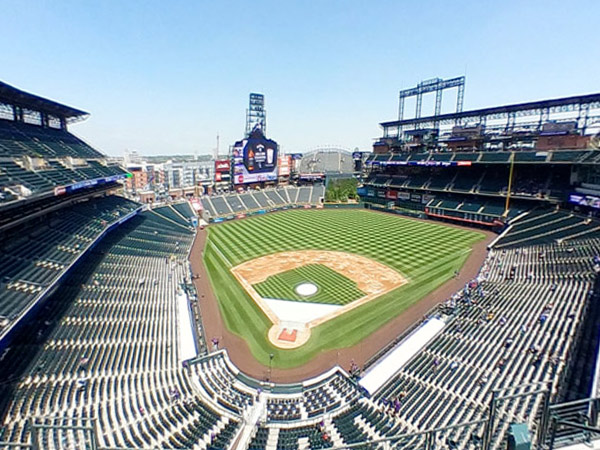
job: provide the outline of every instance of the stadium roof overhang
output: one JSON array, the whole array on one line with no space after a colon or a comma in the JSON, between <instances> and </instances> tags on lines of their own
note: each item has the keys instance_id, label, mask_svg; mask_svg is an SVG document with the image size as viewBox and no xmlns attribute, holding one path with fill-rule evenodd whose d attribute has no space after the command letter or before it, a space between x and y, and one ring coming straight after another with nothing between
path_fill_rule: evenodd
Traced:
<instances>
[{"instance_id":1,"label":"stadium roof overhang","mask_svg":"<svg viewBox=\"0 0 600 450\"><path fill-rule=\"evenodd\" d=\"M50 114L64 119L70 122L82 120L88 117L89 113L30 93L24 91L0 81L0 102Z\"/></svg>"},{"instance_id":2,"label":"stadium roof overhang","mask_svg":"<svg viewBox=\"0 0 600 450\"><path fill-rule=\"evenodd\" d=\"M600 93L591 94L515 104L446 114L393 121L383 122L379 125L384 128L401 126L400 127L434 123L443 124L451 124L461 120L467 121L484 117L490 119L494 119L506 117L510 115L521 116L534 115L538 114L542 111L547 111L550 113L576 110L579 108L584 109L595 109L600 108Z\"/></svg>"}]
</instances>

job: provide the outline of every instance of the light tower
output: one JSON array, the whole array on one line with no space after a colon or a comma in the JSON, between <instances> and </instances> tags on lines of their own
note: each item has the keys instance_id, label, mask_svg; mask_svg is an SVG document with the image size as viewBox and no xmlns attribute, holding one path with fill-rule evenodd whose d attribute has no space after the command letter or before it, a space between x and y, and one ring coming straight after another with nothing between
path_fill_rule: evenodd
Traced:
<instances>
[{"instance_id":1,"label":"light tower","mask_svg":"<svg viewBox=\"0 0 600 450\"><path fill-rule=\"evenodd\" d=\"M411 97L416 97L416 107L415 118L421 118L422 98L425 93L436 92L435 107L435 116L440 115L442 103L442 92L447 89L458 88L457 97L456 112L461 112L463 108L463 103L465 80L464 76L443 80L439 78L435 78L421 82L416 87L402 90L399 94L399 109L398 120L401 121L404 117L404 103L406 98Z\"/></svg>"},{"instance_id":2,"label":"light tower","mask_svg":"<svg viewBox=\"0 0 600 450\"><path fill-rule=\"evenodd\" d=\"M245 134L247 138L257 125L262 129L264 135L266 132L266 111L264 107L264 94L250 93L249 98L249 106L246 112L246 127Z\"/></svg>"}]
</instances>

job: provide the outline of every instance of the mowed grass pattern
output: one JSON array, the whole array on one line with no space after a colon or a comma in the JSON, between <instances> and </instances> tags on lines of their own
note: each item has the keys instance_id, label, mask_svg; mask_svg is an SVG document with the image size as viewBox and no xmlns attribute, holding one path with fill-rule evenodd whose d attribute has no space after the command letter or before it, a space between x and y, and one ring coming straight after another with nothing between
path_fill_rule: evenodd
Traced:
<instances>
[{"instance_id":1,"label":"mowed grass pattern","mask_svg":"<svg viewBox=\"0 0 600 450\"><path fill-rule=\"evenodd\" d=\"M469 255L472 245L485 237L484 233L447 226L439 223L415 220L396 215L361 210L293 210L210 226L204 258L227 328L247 341L254 356L264 364L269 364L269 354L274 353L273 366L283 368L301 365L322 351L354 345L452 277L455 270L460 269ZM303 249L342 251L366 256L391 267L409 279L407 284L312 330L311 339L303 346L294 350L281 350L271 345L267 337L270 322L229 271L230 267L266 254Z\"/></svg>"},{"instance_id":2,"label":"mowed grass pattern","mask_svg":"<svg viewBox=\"0 0 600 450\"><path fill-rule=\"evenodd\" d=\"M253 286L262 297L307 302L344 305L364 296L364 292L357 288L356 283L325 265L319 264L311 264L268 277L266 280ZM295 292L295 286L305 282L310 282L316 285L319 290L313 295L306 297L299 295Z\"/></svg>"}]
</instances>

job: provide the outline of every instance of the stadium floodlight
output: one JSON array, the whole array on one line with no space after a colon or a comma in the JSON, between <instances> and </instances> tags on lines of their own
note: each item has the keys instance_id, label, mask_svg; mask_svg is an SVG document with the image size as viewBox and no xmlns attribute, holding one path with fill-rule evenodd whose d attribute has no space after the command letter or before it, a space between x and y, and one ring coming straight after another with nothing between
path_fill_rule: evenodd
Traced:
<instances>
[{"instance_id":1,"label":"stadium floodlight","mask_svg":"<svg viewBox=\"0 0 600 450\"><path fill-rule=\"evenodd\" d=\"M246 112L246 127L245 134L247 138L257 126L262 130L263 134L266 134L266 115L264 95L256 93L250 93L249 98L249 106Z\"/></svg>"}]
</instances>

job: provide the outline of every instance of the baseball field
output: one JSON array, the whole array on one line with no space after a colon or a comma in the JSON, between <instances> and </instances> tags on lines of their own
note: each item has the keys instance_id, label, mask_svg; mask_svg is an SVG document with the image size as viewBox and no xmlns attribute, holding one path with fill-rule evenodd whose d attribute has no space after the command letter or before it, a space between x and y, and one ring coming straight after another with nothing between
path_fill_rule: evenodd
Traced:
<instances>
[{"instance_id":1,"label":"baseball field","mask_svg":"<svg viewBox=\"0 0 600 450\"><path fill-rule=\"evenodd\" d=\"M483 233L444 225L358 209L293 210L209 226L204 261L225 324L230 331L244 339L256 360L267 365L271 353L273 367L286 368L301 366L323 351L353 346L455 275L469 256L472 246L485 237ZM276 317L265 305L263 298L282 300L282 304L314 309L321 307L338 308L337 312L329 313L325 320L314 321L308 340L297 348L287 349L275 345L268 335ZM295 288L307 284L314 285L315 292L304 296ZM394 283L390 282L390 273L399 277ZM237 270L245 274L243 278L234 276Z\"/></svg>"}]
</instances>

